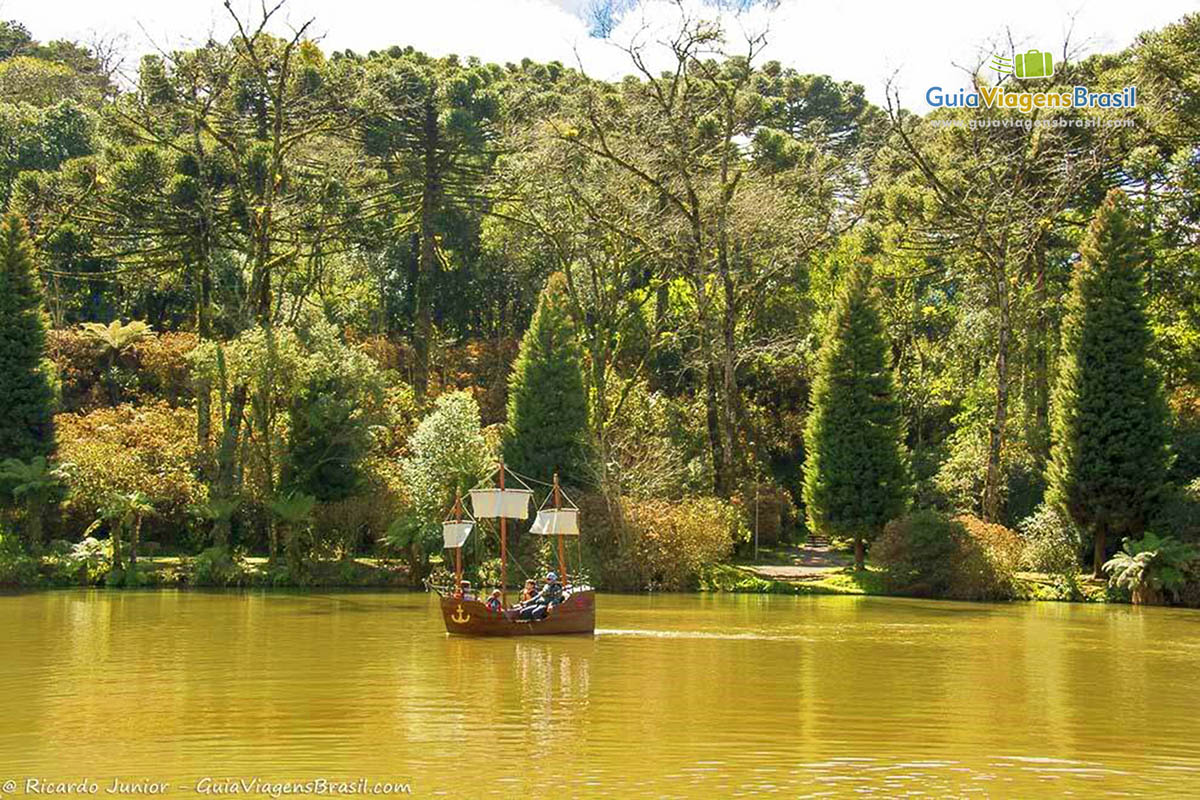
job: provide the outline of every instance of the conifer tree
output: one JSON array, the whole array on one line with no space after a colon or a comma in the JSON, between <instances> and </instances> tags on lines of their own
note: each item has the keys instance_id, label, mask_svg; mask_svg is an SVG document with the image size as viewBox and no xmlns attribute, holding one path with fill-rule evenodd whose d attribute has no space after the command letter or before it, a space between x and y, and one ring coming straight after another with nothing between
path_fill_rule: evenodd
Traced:
<instances>
[{"instance_id":1,"label":"conifer tree","mask_svg":"<svg viewBox=\"0 0 1200 800\"><path fill-rule=\"evenodd\" d=\"M1148 326L1144 285L1144 254L1125 207L1124 195L1114 188L1097 211L1080 248L1081 258L1075 267L1063 325L1062 350L1053 398L1051 460L1048 468L1049 498L1093 534L1093 575L1099 578L1109 538L1142 530L1151 505L1163 485L1167 464L1167 414L1159 378L1148 358L1153 336Z\"/></svg>"},{"instance_id":2,"label":"conifer tree","mask_svg":"<svg viewBox=\"0 0 1200 800\"><path fill-rule=\"evenodd\" d=\"M579 483L583 481L586 435L588 427L588 400L582 377L581 354L569 311L565 276L557 272L550 277L541 295L530 325L522 340L520 351L509 380L508 417L503 439L503 451L507 464L517 471L544 480L558 470L564 481Z\"/></svg>"},{"instance_id":3,"label":"conifer tree","mask_svg":"<svg viewBox=\"0 0 1200 800\"><path fill-rule=\"evenodd\" d=\"M0 222L0 460L10 458L28 461L38 456L49 457L54 451L53 395L48 376L44 369L46 322L38 281L35 271L33 249L25 222L17 214L9 213Z\"/></svg>"},{"instance_id":4,"label":"conifer tree","mask_svg":"<svg viewBox=\"0 0 1200 800\"><path fill-rule=\"evenodd\" d=\"M831 311L819 357L810 413L806 427L803 495L810 524L818 532L854 537L856 569L863 568L864 542L877 536L887 522L904 512L909 492L906 464L902 449L902 421L900 407L894 396L888 348L881 323L870 294L870 270L860 265L848 276Z\"/></svg>"}]
</instances>

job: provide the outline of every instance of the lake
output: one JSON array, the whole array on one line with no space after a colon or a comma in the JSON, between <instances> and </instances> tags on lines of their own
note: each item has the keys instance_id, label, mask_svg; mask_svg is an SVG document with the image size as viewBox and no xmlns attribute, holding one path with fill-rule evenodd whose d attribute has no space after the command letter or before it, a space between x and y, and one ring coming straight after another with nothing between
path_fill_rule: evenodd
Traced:
<instances>
[{"instance_id":1,"label":"lake","mask_svg":"<svg viewBox=\"0 0 1200 800\"><path fill-rule=\"evenodd\" d=\"M600 596L596 636L481 640L446 636L433 596L417 593L231 593L80 591L0 596L0 780L18 781L3 797L22 797L26 780L96 782L102 795L114 780L169 783L168 796L204 796L245 778L267 787L319 778L408 786L413 797L784 797L920 794L939 796L1179 795L1200 793L1200 613L1186 610L1059 604L968 604L881 598L724 595Z\"/></svg>"}]
</instances>

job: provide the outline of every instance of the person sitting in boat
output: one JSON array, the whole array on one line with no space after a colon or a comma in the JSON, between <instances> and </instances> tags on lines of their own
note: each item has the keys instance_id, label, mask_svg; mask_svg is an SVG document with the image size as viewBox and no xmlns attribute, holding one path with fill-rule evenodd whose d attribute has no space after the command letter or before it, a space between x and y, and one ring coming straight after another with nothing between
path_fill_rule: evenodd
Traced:
<instances>
[{"instance_id":1,"label":"person sitting in boat","mask_svg":"<svg viewBox=\"0 0 1200 800\"><path fill-rule=\"evenodd\" d=\"M543 588L533 600L521 609L521 618L535 621L543 619L547 616L552 608L562 602L564 598L563 588L556 573L550 571L546 577L546 582Z\"/></svg>"},{"instance_id":2,"label":"person sitting in boat","mask_svg":"<svg viewBox=\"0 0 1200 800\"><path fill-rule=\"evenodd\" d=\"M523 605L533 600L537 595L536 581L531 578L526 580L521 595L519 604Z\"/></svg>"},{"instance_id":3,"label":"person sitting in boat","mask_svg":"<svg viewBox=\"0 0 1200 800\"><path fill-rule=\"evenodd\" d=\"M460 583L458 588L455 592L455 598L461 600L466 600L470 601L476 599L471 589L471 583L467 580L462 580Z\"/></svg>"},{"instance_id":4,"label":"person sitting in boat","mask_svg":"<svg viewBox=\"0 0 1200 800\"><path fill-rule=\"evenodd\" d=\"M488 610L499 613L503 610L503 606L501 596L501 591L497 589L492 592L492 593L486 603Z\"/></svg>"}]
</instances>

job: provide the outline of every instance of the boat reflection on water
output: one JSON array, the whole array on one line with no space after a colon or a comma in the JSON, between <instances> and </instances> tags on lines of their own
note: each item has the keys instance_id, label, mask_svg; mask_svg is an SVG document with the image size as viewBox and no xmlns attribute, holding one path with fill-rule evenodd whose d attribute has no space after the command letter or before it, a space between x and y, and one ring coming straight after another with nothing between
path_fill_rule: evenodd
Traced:
<instances>
[{"instance_id":1,"label":"boat reflection on water","mask_svg":"<svg viewBox=\"0 0 1200 800\"><path fill-rule=\"evenodd\" d=\"M517 737L533 748L556 747L582 733L588 724L592 679L592 662L597 644L591 637L526 638L499 640L447 636L443 644L444 682L447 695L447 719L460 729L477 730L484 719L489 733L503 740Z\"/></svg>"}]
</instances>

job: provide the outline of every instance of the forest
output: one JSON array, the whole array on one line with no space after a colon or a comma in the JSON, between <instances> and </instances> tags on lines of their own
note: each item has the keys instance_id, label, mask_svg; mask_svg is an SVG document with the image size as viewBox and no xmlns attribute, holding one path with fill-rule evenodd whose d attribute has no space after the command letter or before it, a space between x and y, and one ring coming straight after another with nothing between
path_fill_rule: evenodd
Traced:
<instances>
[{"instance_id":1,"label":"forest","mask_svg":"<svg viewBox=\"0 0 1200 800\"><path fill-rule=\"evenodd\" d=\"M576 558L595 585L612 590L719 588L741 582L727 566L820 535L855 554L846 579L861 589L972 599L1088 596L1200 605L1200 14L1139 35L1127 50L1057 60L1052 77L1003 83L1008 93L1138 88L1134 108L904 108L893 91L881 108L859 86L760 58L769 36L727 30L681 7L676 28L624 44L628 77L606 82L564 63L484 63L468 55L435 58L399 43L382 52L325 52L305 26L281 35L276 6L251 19L227 10L231 39L145 56L125 78L104 48L38 38L18 21L0 23L0 427L0 584L415 585L443 571L441 523L453 501L497 460L543 482L557 473L584 510ZM499 572L496 543L481 535L465 553L473 579L489 584ZM517 530L513 546L526 564L554 561L545 544ZM997 79L982 60L966 79L987 88Z\"/></svg>"}]
</instances>

